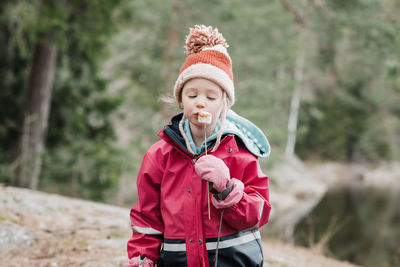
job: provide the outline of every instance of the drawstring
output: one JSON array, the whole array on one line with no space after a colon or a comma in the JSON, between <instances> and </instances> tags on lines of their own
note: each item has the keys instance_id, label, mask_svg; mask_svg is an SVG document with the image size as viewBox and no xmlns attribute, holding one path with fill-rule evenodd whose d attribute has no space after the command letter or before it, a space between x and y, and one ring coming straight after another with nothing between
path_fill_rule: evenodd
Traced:
<instances>
[{"instance_id":1,"label":"drawstring","mask_svg":"<svg viewBox=\"0 0 400 267\"><path fill-rule=\"evenodd\" d=\"M215 263L214 267L217 267L218 261L218 252L219 244L221 233L222 224L224 209L222 209L221 214L219 228L217 242L215 256Z\"/></svg>"}]
</instances>

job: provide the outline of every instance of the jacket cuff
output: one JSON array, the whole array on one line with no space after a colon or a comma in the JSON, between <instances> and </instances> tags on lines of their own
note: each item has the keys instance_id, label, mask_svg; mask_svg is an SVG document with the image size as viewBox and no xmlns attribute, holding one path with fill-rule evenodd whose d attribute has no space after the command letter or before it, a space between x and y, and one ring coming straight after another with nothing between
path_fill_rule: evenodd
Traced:
<instances>
[{"instance_id":1,"label":"jacket cuff","mask_svg":"<svg viewBox=\"0 0 400 267\"><path fill-rule=\"evenodd\" d=\"M122 266L125 267L135 267L139 266L148 267L154 267L154 262L151 260L143 256L138 256L131 259Z\"/></svg>"},{"instance_id":2,"label":"jacket cuff","mask_svg":"<svg viewBox=\"0 0 400 267\"><path fill-rule=\"evenodd\" d=\"M235 178L231 178L231 183L233 184L233 188L229 194L228 194L224 200L218 200L214 194L212 198L212 203L215 208L219 209L231 207L240 201L243 195L244 190L244 186L243 182Z\"/></svg>"}]
</instances>

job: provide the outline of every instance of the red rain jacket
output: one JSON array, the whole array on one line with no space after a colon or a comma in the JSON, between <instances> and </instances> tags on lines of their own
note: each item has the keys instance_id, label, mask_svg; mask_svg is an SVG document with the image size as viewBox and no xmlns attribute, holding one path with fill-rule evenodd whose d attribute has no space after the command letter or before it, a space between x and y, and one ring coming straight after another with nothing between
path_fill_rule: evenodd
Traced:
<instances>
[{"instance_id":1,"label":"red rain jacket","mask_svg":"<svg viewBox=\"0 0 400 267\"><path fill-rule=\"evenodd\" d=\"M217 238L221 211L211 205L211 221L208 217L207 183L197 175L194 169L196 157L181 146L163 130L158 134L162 139L150 147L145 155L138 175L137 184L139 199L137 203L131 210L131 219L133 234L128 243L128 257L144 256L156 262L160 259L160 248L165 240L181 240L185 245L187 266L191 267L204 266L209 266L206 243L208 238ZM243 197L237 204L224 210L221 237L227 236L250 229L256 229L268 222L271 207L269 201L269 188L268 179L261 170L256 156L250 153L241 142L231 135L224 137L218 149L213 153L207 152L223 160L228 167L232 178L236 178L242 181L245 187ZM231 266L237 266L233 262Z\"/></svg>"}]
</instances>

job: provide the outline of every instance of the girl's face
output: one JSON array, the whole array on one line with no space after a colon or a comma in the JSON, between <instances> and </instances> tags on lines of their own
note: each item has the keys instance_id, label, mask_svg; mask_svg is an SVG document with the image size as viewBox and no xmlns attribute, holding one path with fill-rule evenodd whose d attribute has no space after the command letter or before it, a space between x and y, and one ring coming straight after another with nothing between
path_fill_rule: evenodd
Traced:
<instances>
[{"instance_id":1,"label":"girl's face","mask_svg":"<svg viewBox=\"0 0 400 267\"><path fill-rule=\"evenodd\" d=\"M211 129L214 129L217 121L219 117L222 110L223 92L220 86L213 82L209 80L200 78L196 78L190 80L186 82L182 90L182 96L180 106L184 108L184 113L189 120L192 127L195 126L201 128L205 127L203 123L198 122L198 116L199 112L208 112L212 114L212 121L210 125Z\"/></svg>"}]
</instances>

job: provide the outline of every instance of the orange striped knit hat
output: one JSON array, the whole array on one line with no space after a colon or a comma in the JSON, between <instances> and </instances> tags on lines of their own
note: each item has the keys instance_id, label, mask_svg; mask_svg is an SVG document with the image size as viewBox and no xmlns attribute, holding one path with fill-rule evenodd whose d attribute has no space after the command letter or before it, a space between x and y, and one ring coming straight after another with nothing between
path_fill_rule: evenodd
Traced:
<instances>
[{"instance_id":1,"label":"orange striped knit hat","mask_svg":"<svg viewBox=\"0 0 400 267\"><path fill-rule=\"evenodd\" d=\"M233 79L232 64L231 59L227 51L228 45L223 36L219 33L217 28L213 29L211 26L195 25L195 28L190 28L190 32L186 39L185 49L188 56L180 70L179 74L174 87L174 93L176 100L181 101L181 92L184 85L188 80L195 78L204 78L216 83L226 92L227 98L228 108L232 106L235 100Z\"/></svg>"}]
</instances>

